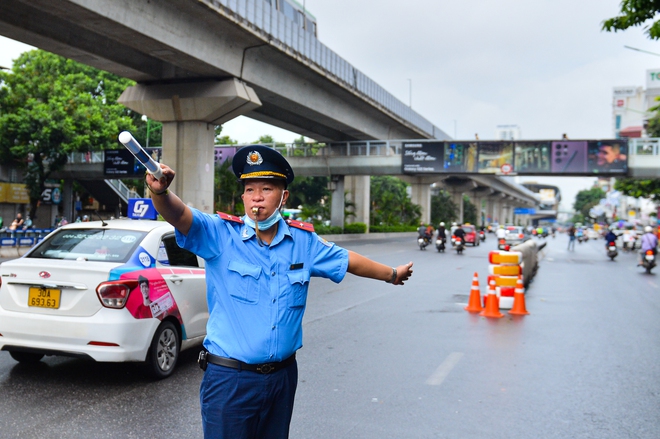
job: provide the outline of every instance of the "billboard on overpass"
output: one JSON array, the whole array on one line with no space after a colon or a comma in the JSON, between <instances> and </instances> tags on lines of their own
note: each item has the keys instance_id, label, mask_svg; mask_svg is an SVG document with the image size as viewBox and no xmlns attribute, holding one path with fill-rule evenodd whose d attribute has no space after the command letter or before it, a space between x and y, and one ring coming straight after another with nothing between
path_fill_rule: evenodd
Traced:
<instances>
[{"instance_id":1,"label":"billboard on overpass","mask_svg":"<svg viewBox=\"0 0 660 439\"><path fill-rule=\"evenodd\" d=\"M628 170L628 145L625 139L611 140L583 140L489 141L412 141L403 143L402 171L406 174L450 174L462 173L508 175L625 175Z\"/></svg>"}]
</instances>

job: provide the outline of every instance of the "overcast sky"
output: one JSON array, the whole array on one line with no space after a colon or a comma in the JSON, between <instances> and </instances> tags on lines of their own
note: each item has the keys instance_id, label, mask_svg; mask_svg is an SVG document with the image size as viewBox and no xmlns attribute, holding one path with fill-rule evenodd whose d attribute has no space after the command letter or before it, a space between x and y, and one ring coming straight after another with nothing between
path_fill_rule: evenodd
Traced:
<instances>
[{"instance_id":1,"label":"overcast sky","mask_svg":"<svg viewBox=\"0 0 660 439\"><path fill-rule=\"evenodd\" d=\"M645 86L645 70L660 67L660 57L623 48L629 46L660 54L660 44L649 40L640 27L617 33L600 31L602 21L618 14L620 0L465 0L461 1L437 0L380 1L360 0L305 0L305 6L317 19L319 40L394 95L451 136L461 139L473 139L476 133L483 140L495 138L496 125L513 124L520 126L523 139L556 139L566 132L570 138L613 138L612 89L617 86ZM298 135L243 118L225 124L224 133L241 142L252 142L263 134L272 134L277 141L289 142ZM593 178L534 178L562 187L565 209L571 205L577 191L591 186ZM12 59L30 47L2 38L0 42L0 66L10 67Z\"/></svg>"}]
</instances>

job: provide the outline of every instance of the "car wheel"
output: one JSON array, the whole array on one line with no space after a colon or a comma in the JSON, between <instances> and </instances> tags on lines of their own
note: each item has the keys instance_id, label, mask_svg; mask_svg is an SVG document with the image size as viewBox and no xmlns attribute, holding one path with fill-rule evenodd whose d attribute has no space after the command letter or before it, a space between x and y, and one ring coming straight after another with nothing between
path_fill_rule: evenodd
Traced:
<instances>
[{"instance_id":1,"label":"car wheel","mask_svg":"<svg viewBox=\"0 0 660 439\"><path fill-rule=\"evenodd\" d=\"M157 379L161 379L169 377L173 372L177 362L180 350L180 343L177 330L172 322L167 321L163 321L156 330L148 353L146 363L148 371L151 375Z\"/></svg>"},{"instance_id":2,"label":"car wheel","mask_svg":"<svg viewBox=\"0 0 660 439\"><path fill-rule=\"evenodd\" d=\"M13 351L9 351L12 358L20 363L29 364L34 364L38 362L43 358L43 354L23 352Z\"/></svg>"}]
</instances>

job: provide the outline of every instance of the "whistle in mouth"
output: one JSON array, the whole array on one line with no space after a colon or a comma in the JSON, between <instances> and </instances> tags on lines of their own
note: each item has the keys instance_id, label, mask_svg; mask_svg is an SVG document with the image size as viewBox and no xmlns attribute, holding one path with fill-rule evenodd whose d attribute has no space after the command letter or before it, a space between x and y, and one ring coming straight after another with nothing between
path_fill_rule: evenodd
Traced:
<instances>
[{"instance_id":1,"label":"whistle in mouth","mask_svg":"<svg viewBox=\"0 0 660 439\"><path fill-rule=\"evenodd\" d=\"M252 209L252 213L256 216L258 214L259 210L259 208L257 207L253 207Z\"/></svg>"}]
</instances>

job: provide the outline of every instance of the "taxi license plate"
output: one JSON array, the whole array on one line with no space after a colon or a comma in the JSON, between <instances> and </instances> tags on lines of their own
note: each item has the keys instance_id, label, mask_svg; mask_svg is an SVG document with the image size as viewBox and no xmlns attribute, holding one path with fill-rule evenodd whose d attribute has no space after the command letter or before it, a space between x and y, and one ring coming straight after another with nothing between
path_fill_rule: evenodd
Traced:
<instances>
[{"instance_id":1,"label":"taxi license plate","mask_svg":"<svg viewBox=\"0 0 660 439\"><path fill-rule=\"evenodd\" d=\"M29 287L28 306L35 307L58 309L60 305L61 290L57 289L33 287Z\"/></svg>"}]
</instances>

